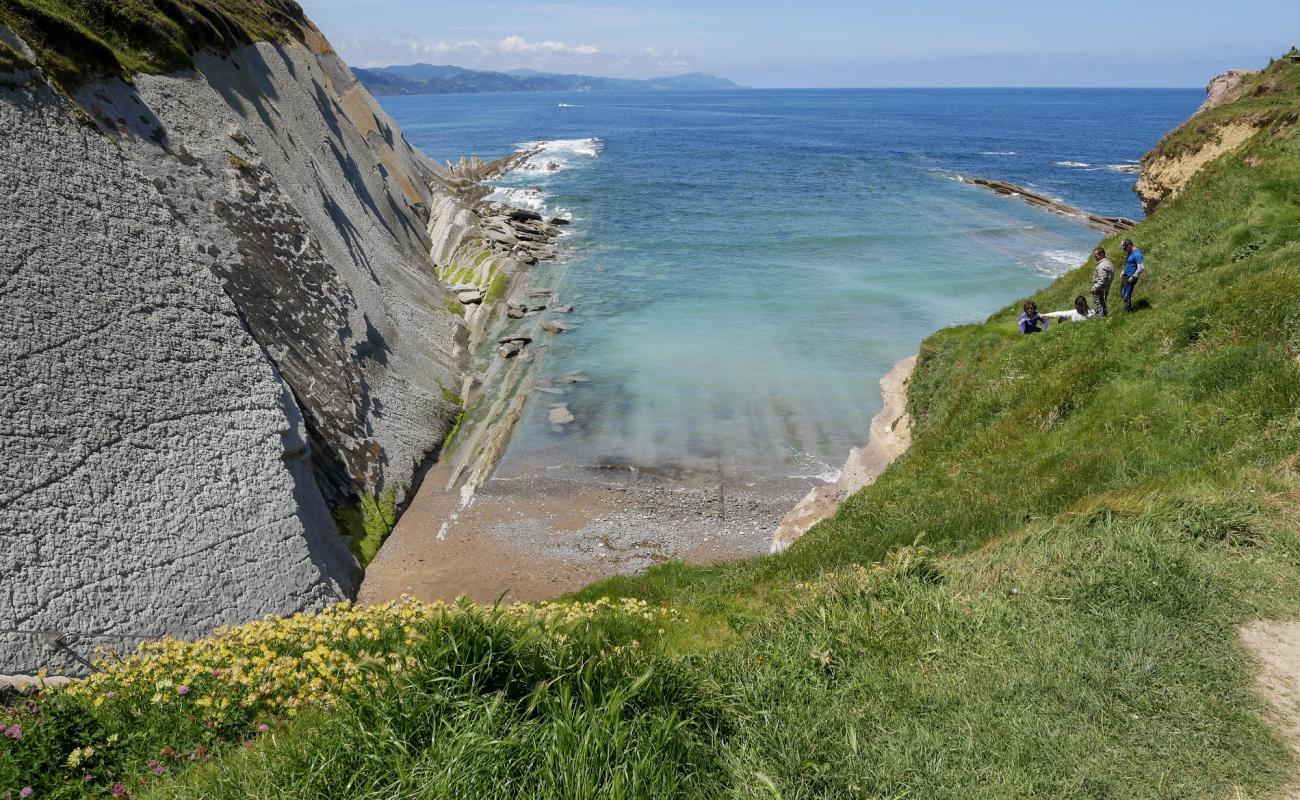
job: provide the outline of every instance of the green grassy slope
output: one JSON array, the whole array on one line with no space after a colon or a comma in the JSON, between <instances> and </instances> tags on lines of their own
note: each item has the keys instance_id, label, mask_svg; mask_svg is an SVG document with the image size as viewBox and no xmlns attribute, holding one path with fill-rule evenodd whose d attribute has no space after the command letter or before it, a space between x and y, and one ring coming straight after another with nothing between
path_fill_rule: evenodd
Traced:
<instances>
[{"instance_id":1,"label":"green grassy slope","mask_svg":"<svg viewBox=\"0 0 1300 800\"><path fill-rule=\"evenodd\" d=\"M62 87L69 90L96 78L128 77L140 73L160 73L190 68L196 51L225 52L251 42L279 40L300 35L306 19L295 0L0 0L0 22L14 30L32 49L38 64ZM0 42L0 71L25 66L26 59Z\"/></svg>"},{"instance_id":2,"label":"green grassy slope","mask_svg":"<svg viewBox=\"0 0 1300 800\"><path fill-rule=\"evenodd\" d=\"M581 595L638 597L670 605L678 616L634 624L604 615L557 639L488 618L422 624L418 668L341 696L337 708L286 720L245 749L212 741L213 760L130 786L156 798L328 797L1161 798L1268 796L1294 771L1288 749L1265 722L1252 688L1253 664L1238 644L1237 627L1252 618L1300 618L1300 133L1285 112L1259 120L1264 129L1241 150L1215 162L1131 234L1149 257L1135 313L1019 337L1017 301L983 323L942 330L924 342L909 397L916 430L910 452L783 555L704 569L675 564L592 586ZM49 733L44 774L67 773L62 754L112 730L128 731L136 754L171 744L166 736L200 736L202 717L178 704L146 712L55 696L46 714L99 734ZM1088 286L1087 264L1038 294L1040 307L1064 308ZM25 773L0 755L0 793ZM1277 65L1274 78L1299 86L1300 68ZM1252 95L1216 114L1256 114ZM75 797L73 781L40 783ZM134 754L119 769L145 771Z\"/></svg>"}]
</instances>

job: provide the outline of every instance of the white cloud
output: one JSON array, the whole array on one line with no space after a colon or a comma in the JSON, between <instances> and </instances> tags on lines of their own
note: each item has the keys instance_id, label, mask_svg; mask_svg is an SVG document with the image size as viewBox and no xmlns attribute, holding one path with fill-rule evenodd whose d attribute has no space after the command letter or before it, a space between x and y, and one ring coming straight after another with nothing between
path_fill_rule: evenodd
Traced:
<instances>
[{"instance_id":1,"label":"white cloud","mask_svg":"<svg viewBox=\"0 0 1300 800\"><path fill-rule=\"evenodd\" d=\"M516 35L512 35L504 38L497 43L496 48L500 53L516 53L575 54L581 56L591 56L599 54L600 50L596 47L588 44L580 44L572 47L565 43L551 40L546 40L539 42L531 42L523 37Z\"/></svg>"}]
</instances>

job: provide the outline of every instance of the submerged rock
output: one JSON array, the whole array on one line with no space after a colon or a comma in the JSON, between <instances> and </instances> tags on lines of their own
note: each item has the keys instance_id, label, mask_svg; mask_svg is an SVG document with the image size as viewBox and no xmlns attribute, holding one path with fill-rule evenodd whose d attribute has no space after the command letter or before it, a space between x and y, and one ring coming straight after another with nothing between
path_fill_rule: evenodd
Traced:
<instances>
[{"instance_id":1,"label":"submerged rock","mask_svg":"<svg viewBox=\"0 0 1300 800\"><path fill-rule=\"evenodd\" d=\"M574 422L575 418L565 404L558 404L551 407L548 417L549 422L553 425L562 426Z\"/></svg>"},{"instance_id":2,"label":"submerged rock","mask_svg":"<svg viewBox=\"0 0 1300 800\"><path fill-rule=\"evenodd\" d=\"M508 213L508 217L513 220L520 222L537 221L542 220L542 215L529 209L513 208Z\"/></svg>"},{"instance_id":3,"label":"submerged rock","mask_svg":"<svg viewBox=\"0 0 1300 800\"><path fill-rule=\"evenodd\" d=\"M562 322L557 320L547 320L541 323L541 328L546 331L553 334L558 334L568 330L568 326Z\"/></svg>"},{"instance_id":4,"label":"submerged rock","mask_svg":"<svg viewBox=\"0 0 1300 800\"><path fill-rule=\"evenodd\" d=\"M572 313L574 310L574 305L563 305L562 306L558 306L553 309L554 312L564 314Z\"/></svg>"}]
</instances>

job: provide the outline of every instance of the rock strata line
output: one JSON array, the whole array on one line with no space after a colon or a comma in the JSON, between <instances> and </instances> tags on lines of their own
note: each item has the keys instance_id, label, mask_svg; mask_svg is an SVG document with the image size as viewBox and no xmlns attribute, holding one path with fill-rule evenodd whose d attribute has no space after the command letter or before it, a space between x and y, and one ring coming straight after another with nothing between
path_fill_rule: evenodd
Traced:
<instances>
[{"instance_id":1,"label":"rock strata line","mask_svg":"<svg viewBox=\"0 0 1300 800\"><path fill-rule=\"evenodd\" d=\"M1050 212L1083 220L1092 228L1106 234L1115 234L1130 230L1137 225L1136 221L1123 217L1116 216L1112 217L1092 214L1023 187L1008 182L978 177L962 177L963 182L988 189L1000 195L1018 197L1033 206Z\"/></svg>"}]
</instances>

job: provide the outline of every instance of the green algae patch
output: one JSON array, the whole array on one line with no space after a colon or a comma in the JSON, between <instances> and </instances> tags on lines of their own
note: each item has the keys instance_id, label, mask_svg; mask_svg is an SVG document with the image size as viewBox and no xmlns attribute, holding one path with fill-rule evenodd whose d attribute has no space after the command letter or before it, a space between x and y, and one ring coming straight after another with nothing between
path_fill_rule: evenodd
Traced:
<instances>
[{"instance_id":1,"label":"green algae patch","mask_svg":"<svg viewBox=\"0 0 1300 800\"><path fill-rule=\"evenodd\" d=\"M503 272L498 271L492 276L487 289L484 302L490 304L504 298L509 288L510 277Z\"/></svg>"},{"instance_id":2,"label":"green algae patch","mask_svg":"<svg viewBox=\"0 0 1300 800\"><path fill-rule=\"evenodd\" d=\"M333 512L337 527L348 539L349 547L363 569L369 564L395 526L397 519L397 514L394 490L389 489L378 495L364 495L355 505L338 507Z\"/></svg>"}]
</instances>

